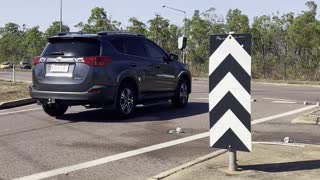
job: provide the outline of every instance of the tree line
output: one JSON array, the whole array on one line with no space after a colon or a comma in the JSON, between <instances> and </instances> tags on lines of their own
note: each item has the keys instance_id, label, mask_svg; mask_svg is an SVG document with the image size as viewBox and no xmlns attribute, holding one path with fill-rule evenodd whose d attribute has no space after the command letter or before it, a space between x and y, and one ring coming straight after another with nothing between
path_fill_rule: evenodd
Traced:
<instances>
[{"instance_id":1,"label":"tree line","mask_svg":"<svg viewBox=\"0 0 320 180\"><path fill-rule=\"evenodd\" d=\"M207 75L208 70L209 48L209 36L212 34L222 34L230 32L241 33L251 33L252 37L252 77L257 78L286 79L307 80L320 80L320 21L316 18L317 14L317 4L313 1L309 1L305 4L307 10L301 12L297 14L291 12L282 14L278 12L268 15L264 15L254 18L250 26L248 16L238 9L230 9L227 13L225 17L217 14L215 9L211 8L202 12L195 10L193 16L186 20L186 36L188 37L187 54L187 61L190 68L195 76L202 75ZM80 31L87 33L96 33L102 31L124 30L142 34L157 43L168 52L177 54L181 56L181 51L177 49L178 44L177 40L183 33L183 28L172 23L164 17L157 15L145 23L134 17L128 20L129 24L126 28L118 20L112 20L110 15L106 12L104 8L98 7L91 10L91 15L86 22L79 22L75 27ZM25 24L21 26L12 22L5 24L4 27L0 27L0 62L8 61L16 63L23 60L27 60L40 54L46 43L46 39L51 36L56 35L60 30L60 23L56 20L47 30L43 32L39 30L39 25L28 29ZM70 31L69 26L63 25L62 29L65 33Z\"/></svg>"}]
</instances>

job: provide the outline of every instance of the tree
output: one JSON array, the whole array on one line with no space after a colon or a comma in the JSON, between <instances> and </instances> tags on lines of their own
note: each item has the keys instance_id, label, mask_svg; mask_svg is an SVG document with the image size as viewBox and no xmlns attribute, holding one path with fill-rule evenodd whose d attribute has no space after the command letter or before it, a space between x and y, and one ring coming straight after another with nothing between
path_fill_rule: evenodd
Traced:
<instances>
[{"instance_id":1,"label":"tree","mask_svg":"<svg viewBox=\"0 0 320 180\"><path fill-rule=\"evenodd\" d=\"M35 26L35 27L26 30L24 42L23 41L23 46L24 46L26 51L26 55L25 58L31 58L40 55L40 54L46 43L46 40L44 34L39 30L39 26Z\"/></svg>"},{"instance_id":2,"label":"tree","mask_svg":"<svg viewBox=\"0 0 320 180\"><path fill-rule=\"evenodd\" d=\"M227 32L244 33L248 33L250 28L249 27L249 20L247 15L242 14L242 12L238 9L233 9L235 10L230 9L227 14L226 19L226 26L225 28Z\"/></svg>"},{"instance_id":3,"label":"tree","mask_svg":"<svg viewBox=\"0 0 320 180\"><path fill-rule=\"evenodd\" d=\"M9 35L13 35L17 36L22 34L21 33L20 26L17 24L10 22L4 25L6 26L2 28L0 28L0 35L3 36Z\"/></svg>"},{"instance_id":4,"label":"tree","mask_svg":"<svg viewBox=\"0 0 320 180\"><path fill-rule=\"evenodd\" d=\"M182 29L177 26L173 24L172 23L169 27L169 39L167 45L167 51L170 53L176 54L180 54L180 52L182 56L182 51L178 49L178 38L182 36L183 35L182 30Z\"/></svg>"},{"instance_id":5,"label":"tree","mask_svg":"<svg viewBox=\"0 0 320 180\"><path fill-rule=\"evenodd\" d=\"M91 16L88 18L87 23L88 24L84 24L83 22L78 23L75 27L79 28L82 31L86 33L97 33L101 31L108 31L117 30L121 29L121 23L115 20L112 21L111 18L108 18L107 13L104 8L99 7L95 7L95 8L91 10Z\"/></svg>"},{"instance_id":6,"label":"tree","mask_svg":"<svg viewBox=\"0 0 320 180\"><path fill-rule=\"evenodd\" d=\"M21 29L19 25L9 22L11 23L6 23L4 27L0 29L0 61L8 61L13 62L11 63L17 62L22 58L24 53L24 49L21 45L24 39L24 33Z\"/></svg>"},{"instance_id":7,"label":"tree","mask_svg":"<svg viewBox=\"0 0 320 180\"><path fill-rule=\"evenodd\" d=\"M205 70L207 68L209 55L209 38L210 34L217 33L223 31L223 27L220 23L221 19L218 19L218 17L215 13L215 10L216 9L212 8L208 10L201 14L198 10L195 11L193 16L191 20L187 20L187 34L189 38L188 45L188 61L192 63L194 65L201 64L205 66Z\"/></svg>"},{"instance_id":8,"label":"tree","mask_svg":"<svg viewBox=\"0 0 320 180\"><path fill-rule=\"evenodd\" d=\"M129 22L131 25L127 27L127 29L129 32L133 32L138 33L144 35L146 35L148 30L147 31L147 27L146 24L138 20L137 18L133 17L129 19Z\"/></svg>"},{"instance_id":9,"label":"tree","mask_svg":"<svg viewBox=\"0 0 320 180\"><path fill-rule=\"evenodd\" d=\"M148 21L149 25L149 30L147 34L148 38L149 38L158 44L163 48L168 51L169 51L168 44L169 39L170 41L170 35L169 28L170 24L168 19L164 19L164 18L160 16L156 16L155 18Z\"/></svg>"},{"instance_id":10,"label":"tree","mask_svg":"<svg viewBox=\"0 0 320 180\"><path fill-rule=\"evenodd\" d=\"M209 8L209 9L205 11L202 13L200 14L202 15L204 20L205 20L210 23L209 24L210 34L221 34L225 32L225 28L224 19L223 17L217 15L216 13L216 9L214 8Z\"/></svg>"},{"instance_id":11,"label":"tree","mask_svg":"<svg viewBox=\"0 0 320 180\"><path fill-rule=\"evenodd\" d=\"M270 16L262 15L264 16L259 17L255 17L254 20L251 31L252 33L253 44L254 43L252 50L253 49L254 60L258 62L254 62L261 66L262 64L262 69L263 77L266 78L267 66L266 57L270 50L272 42L272 37L270 33L271 20ZM262 60L262 63L259 61Z\"/></svg>"},{"instance_id":12,"label":"tree","mask_svg":"<svg viewBox=\"0 0 320 180\"><path fill-rule=\"evenodd\" d=\"M304 4L309 8L309 14L310 12L312 16L315 17L317 13L317 4L313 1L309 1Z\"/></svg>"},{"instance_id":13,"label":"tree","mask_svg":"<svg viewBox=\"0 0 320 180\"><path fill-rule=\"evenodd\" d=\"M46 31L45 34L46 37L49 37L57 35L60 31L60 22L58 21L54 21L49 27ZM62 32L69 32L70 30L70 28L66 25L62 25Z\"/></svg>"},{"instance_id":14,"label":"tree","mask_svg":"<svg viewBox=\"0 0 320 180\"><path fill-rule=\"evenodd\" d=\"M314 2L310 1L305 4L309 7L309 11L304 11L302 15L297 16L288 30L288 40L296 61L297 65L302 68L296 68L296 72L300 77L303 75L309 74L314 72L314 69L319 67L319 56L320 38L319 40L320 34L320 26L319 22L316 18L316 10L317 6Z\"/></svg>"}]
</instances>

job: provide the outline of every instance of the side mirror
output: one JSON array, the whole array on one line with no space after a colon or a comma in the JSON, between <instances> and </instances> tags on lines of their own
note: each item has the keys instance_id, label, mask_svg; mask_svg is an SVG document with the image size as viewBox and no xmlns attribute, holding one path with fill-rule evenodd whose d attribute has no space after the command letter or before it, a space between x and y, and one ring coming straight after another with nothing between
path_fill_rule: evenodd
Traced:
<instances>
[{"instance_id":1,"label":"side mirror","mask_svg":"<svg viewBox=\"0 0 320 180\"><path fill-rule=\"evenodd\" d=\"M171 60L174 61L178 61L179 58L178 55L174 54L171 54L169 55Z\"/></svg>"}]
</instances>

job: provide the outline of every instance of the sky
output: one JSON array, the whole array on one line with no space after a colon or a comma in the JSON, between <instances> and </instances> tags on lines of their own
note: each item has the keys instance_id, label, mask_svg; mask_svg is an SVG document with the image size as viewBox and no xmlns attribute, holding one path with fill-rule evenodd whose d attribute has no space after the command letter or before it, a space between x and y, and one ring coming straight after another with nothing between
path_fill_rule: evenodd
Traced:
<instances>
[{"instance_id":1,"label":"sky","mask_svg":"<svg viewBox=\"0 0 320 180\"><path fill-rule=\"evenodd\" d=\"M216 13L224 17L229 9L233 9L238 8L245 14L249 16L250 22L251 24L254 16L269 15L278 11L282 14L289 12L300 13L304 10L307 10L305 4L308 0L63 0L63 22L69 26L74 31L78 30L73 26L81 22L86 22L91 13L91 9L95 7L104 7L108 15L114 20L120 21L125 26L129 25L128 20L131 17L136 17L140 20L146 23L150 19L154 18L156 13L158 13L165 18L169 19L171 23L182 25L183 13L178 12L161 7L164 5L172 7L186 11L188 18L192 17L194 10L204 11L212 7L216 8ZM26 24L28 29L39 24L41 30L45 30L54 21L59 21L60 17L60 0L0 0L0 27L9 22L13 22L19 24L19 25ZM320 8L320 0L314 0L318 5Z\"/></svg>"}]
</instances>

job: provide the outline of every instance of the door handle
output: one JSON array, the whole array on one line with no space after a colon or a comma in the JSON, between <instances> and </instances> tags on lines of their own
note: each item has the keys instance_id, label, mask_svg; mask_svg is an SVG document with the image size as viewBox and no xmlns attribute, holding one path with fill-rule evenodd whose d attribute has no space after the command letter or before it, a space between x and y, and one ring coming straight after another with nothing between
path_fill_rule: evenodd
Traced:
<instances>
[{"instance_id":1,"label":"door handle","mask_svg":"<svg viewBox=\"0 0 320 180\"><path fill-rule=\"evenodd\" d=\"M131 63L130 66L132 67L136 67L138 65L134 63Z\"/></svg>"}]
</instances>

